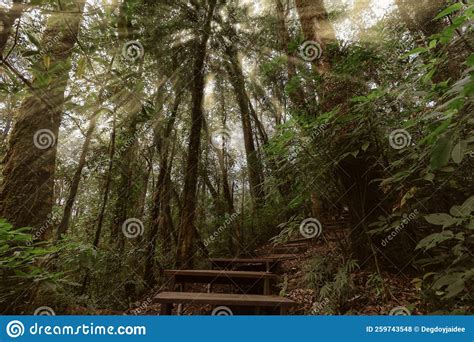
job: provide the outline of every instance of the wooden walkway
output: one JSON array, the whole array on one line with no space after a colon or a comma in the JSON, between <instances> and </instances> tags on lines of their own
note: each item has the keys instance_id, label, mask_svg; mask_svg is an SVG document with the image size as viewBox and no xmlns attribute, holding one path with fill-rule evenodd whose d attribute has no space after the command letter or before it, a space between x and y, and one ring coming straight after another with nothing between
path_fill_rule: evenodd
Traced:
<instances>
[{"instance_id":1,"label":"wooden walkway","mask_svg":"<svg viewBox=\"0 0 474 342\"><path fill-rule=\"evenodd\" d=\"M283 261L297 258L308 249L311 244L318 240L314 238L298 238L283 244L274 246L269 254L253 258L209 258L210 269L198 270L165 270L163 274L169 278L170 291L162 292L155 297L156 301L161 304L161 315L172 315L174 303L178 305L178 313L183 305L197 304L202 305L210 305L218 308L213 309L213 314L220 315L234 314L232 308L236 309L241 308L253 309L253 313L258 314L262 309L279 314L286 314L291 307L296 307L297 303L284 297L273 295L274 284L278 278L277 274L273 272L278 270L278 264ZM326 226L332 230L344 229L347 222L343 220L335 220ZM230 293L213 293L214 286L219 284L231 285L232 289ZM207 284L207 292L186 292L192 284ZM223 313L215 312L219 308L224 308ZM245 268L252 268L251 272Z\"/></svg>"},{"instance_id":2,"label":"wooden walkway","mask_svg":"<svg viewBox=\"0 0 474 342\"><path fill-rule=\"evenodd\" d=\"M210 293L169 292L161 292L154 298L161 303L161 315L172 315L173 304L186 304L190 303L199 304L207 304L215 306L236 306L253 307L257 309L266 308L277 309L280 314L286 314L289 308L295 306L295 302L284 297L276 296L232 294ZM228 316L232 312L231 310L226 312Z\"/></svg>"}]
</instances>

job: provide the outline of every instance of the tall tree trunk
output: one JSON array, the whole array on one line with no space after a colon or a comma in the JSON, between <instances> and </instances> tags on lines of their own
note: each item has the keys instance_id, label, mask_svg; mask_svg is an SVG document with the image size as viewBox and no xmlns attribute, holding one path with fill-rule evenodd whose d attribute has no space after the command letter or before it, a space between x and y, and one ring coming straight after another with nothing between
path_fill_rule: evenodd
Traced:
<instances>
[{"instance_id":1,"label":"tall tree trunk","mask_svg":"<svg viewBox=\"0 0 474 342\"><path fill-rule=\"evenodd\" d=\"M287 11L285 8L285 4L287 5L287 0L274 0L276 3L276 16L278 23L278 34L282 50L287 54L288 61L287 62L287 74L288 82L291 82L297 75L296 60L296 56L292 53L290 53L290 37L287 25ZM305 95L305 91L300 85L289 90L288 95L291 100L296 107L301 110L306 107Z\"/></svg>"},{"instance_id":2,"label":"tall tree trunk","mask_svg":"<svg viewBox=\"0 0 474 342\"><path fill-rule=\"evenodd\" d=\"M110 139L109 156L109 161L103 193L103 197L101 207L98 216L97 221L97 225L93 243L93 247L98 247L100 241L105 213L108 201L109 193L110 189L114 158L115 154L116 126L116 117L115 112L113 116L112 130Z\"/></svg>"},{"instance_id":3,"label":"tall tree trunk","mask_svg":"<svg viewBox=\"0 0 474 342\"><path fill-rule=\"evenodd\" d=\"M78 34L85 0L70 0L61 2L64 13L58 12L50 16L43 37L43 44L46 48L46 53L50 58L50 65L45 65L41 60L36 67L44 77L48 77L52 81L44 87L36 77L32 82L33 87L42 93L42 97L48 100L48 105L42 101L35 95L30 95L22 104L14 127L11 134L9 146L5 159L4 175L0 198L0 215L16 226L30 226L35 230L43 225L52 209L54 198L54 182L57 148L56 143L60 126L64 101L64 92L67 84L70 68L70 59ZM50 229L37 233L41 239L49 235Z\"/></svg>"},{"instance_id":4,"label":"tall tree trunk","mask_svg":"<svg viewBox=\"0 0 474 342\"><path fill-rule=\"evenodd\" d=\"M201 131L203 123L203 101L205 81L204 69L204 65L207 52L207 43L211 33L211 24L216 4L216 0L208 0L209 7L207 15L200 40L196 46L195 57L192 73L193 79L191 92L192 96L191 130L189 140L189 144L183 194L184 204L181 219L177 255L177 263L178 267L192 267L193 263L193 255L195 231L194 221L197 200L196 195L201 138Z\"/></svg>"},{"instance_id":5,"label":"tall tree trunk","mask_svg":"<svg viewBox=\"0 0 474 342\"><path fill-rule=\"evenodd\" d=\"M337 40L334 28L329 20L329 16L324 5L324 0L294 0L300 21L302 30L306 41L312 41L318 43L323 50L322 58L313 60L313 62L317 67L318 72L322 73L326 73L330 68L332 58L327 49L329 45L337 44Z\"/></svg>"},{"instance_id":6,"label":"tall tree trunk","mask_svg":"<svg viewBox=\"0 0 474 342\"><path fill-rule=\"evenodd\" d=\"M251 192L255 207L260 207L264 205L265 197L264 186L263 167L260 159L254 144L251 117L250 101L246 92L245 81L240 63L238 59L237 52L233 46L229 46L226 51L230 63L226 65L230 80L235 92L238 105L241 112L241 119L243 130L247 164Z\"/></svg>"},{"instance_id":7,"label":"tall tree trunk","mask_svg":"<svg viewBox=\"0 0 474 342\"><path fill-rule=\"evenodd\" d=\"M170 227L172 223L169 205L171 188L170 189L172 161L169 160L170 154L170 140L175 121L181 101L181 93L177 93L170 116L163 133L163 137L158 136L162 134L157 129L156 133L157 149L160 156L160 170L154 191L151 215L151 227L147 238L144 280L149 287L153 287L156 281L155 276L155 253L158 237L161 237L163 249L167 253L171 252L172 237Z\"/></svg>"},{"instance_id":8,"label":"tall tree trunk","mask_svg":"<svg viewBox=\"0 0 474 342\"><path fill-rule=\"evenodd\" d=\"M0 7L0 57L5 57L3 55L6 44L10 35L12 27L16 19L20 18L23 11L25 5L24 5L22 0L13 0L11 8L7 9L3 7Z\"/></svg>"},{"instance_id":9,"label":"tall tree trunk","mask_svg":"<svg viewBox=\"0 0 474 342\"><path fill-rule=\"evenodd\" d=\"M136 192L133 186L134 165L137 159L137 134L138 114L138 110L131 110L129 117L125 119L126 123L125 131L122 139L123 143L121 147L122 152L117 161L120 176L117 186L117 192L114 210L114 217L111 223L111 230L110 241L116 244L120 251L123 251L125 241L125 237L121 230L124 222L128 219L134 218L132 211L135 202Z\"/></svg>"},{"instance_id":10,"label":"tall tree trunk","mask_svg":"<svg viewBox=\"0 0 474 342\"><path fill-rule=\"evenodd\" d=\"M302 29L304 35L307 40L311 40L317 42L322 45L323 48L330 44L336 43L337 41L334 28L333 27L329 20L329 16L324 5L324 0L295 0L296 8L299 16Z\"/></svg>"},{"instance_id":11,"label":"tall tree trunk","mask_svg":"<svg viewBox=\"0 0 474 342\"><path fill-rule=\"evenodd\" d=\"M58 227L57 238L59 239L67 232L72 210L73 208L82 174L82 171L84 167L86 162L86 158L88 153L92 136L96 126L98 116L101 110L96 113L94 113L89 123L89 125L82 148L82 150L78 165L74 174L68 198L67 198L63 213L62 219Z\"/></svg>"}]
</instances>

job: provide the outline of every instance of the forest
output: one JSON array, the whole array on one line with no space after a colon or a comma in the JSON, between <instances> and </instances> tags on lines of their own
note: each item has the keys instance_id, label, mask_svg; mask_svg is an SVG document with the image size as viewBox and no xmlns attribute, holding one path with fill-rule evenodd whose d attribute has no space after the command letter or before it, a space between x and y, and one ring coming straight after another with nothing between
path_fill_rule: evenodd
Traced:
<instances>
[{"instance_id":1,"label":"forest","mask_svg":"<svg viewBox=\"0 0 474 342\"><path fill-rule=\"evenodd\" d=\"M474 0L0 0L0 314L41 315L153 315L164 314L195 315L282 314L297 315L437 315L474 314Z\"/></svg>"}]
</instances>

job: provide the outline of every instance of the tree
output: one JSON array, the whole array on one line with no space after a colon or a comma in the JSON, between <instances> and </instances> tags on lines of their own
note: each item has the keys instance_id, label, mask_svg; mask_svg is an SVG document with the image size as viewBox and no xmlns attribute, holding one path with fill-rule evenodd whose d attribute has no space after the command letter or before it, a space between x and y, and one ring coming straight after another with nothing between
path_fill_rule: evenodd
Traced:
<instances>
[{"instance_id":1,"label":"tree","mask_svg":"<svg viewBox=\"0 0 474 342\"><path fill-rule=\"evenodd\" d=\"M193 264L193 245L195 233L195 228L194 224L196 205L196 195L198 175L198 170L201 140L201 131L203 123L203 110L202 105L204 93L204 83L205 79L204 66L207 50L207 43L211 34L211 24L217 0L209 0L201 37L197 41L194 54L195 58L192 72L191 93L192 100L191 119L191 130L189 138L189 144L183 194L184 205L181 217L177 254L177 264L181 267L191 267Z\"/></svg>"},{"instance_id":2,"label":"tree","mask_svg":"<svg viewBox=\"0 0 474 342\"><path fill-rule=\"evenodd\" d=\"M81 179L82 171L86 163L86 159L89 149L91 141L96 125L98 116L102 110L102 109L93 114L90 120L88 129L86 133L78 165L74 174L70 189L70 191L64 207L64 211L62 219L58 227L57 238L59 239L67 232L72 211L79 187L79 184Z\"/></svg>"},{"instance_id":3,"label":"tree","mask_svg":"<svg viewBox=\"0 0 474 342\"><path fill-rule=\"evenodd\" d=\"M230 81L233 87L240 110L241 114L241 119L244 136L244 141L246 154L247 166L249 176L250 186L252 197L256 207L260 207L264 204L265 198L263 172L263 167L261 161L254 144L253 131L251 117L250 99L248 97L245 85L245 81L237 54L233 46L227 46L226 51L229 61L226 66Z\"/></svg>"},{"instance_id":4,"label":"tree","mask_svg":"<svg viewBox=\"0 0 474 342\"><path fill-rule=\"evenodd\" d=\"M8 11L5 7L0 8L0 56L2 60L6 56L3 56L5 47L11 32L11 29L15 21L20 18L23 11L24 6L22 0L12 0L12 7Z\"/></svg>"},{"instance_id":5,"label":"tree","mask_svg":"<svg viewBox=\"0 0 474 342\"><path fill-rule=\"evenodd\" d=\"M5 159L0 201L0 214L16 226L29 226L37 229L43 225L51 211L54 201L53 192L57 147L56 143L61 122L63 106L65 100L64 93L68 79L68 74L71 68L70 58L77 39L85 0L70 0L62 2L61 10L50 17L43 35L43 45L45 49L45 57L33 66L36 76L31 83L35 91L22 104L9 140L9 146ZM46 236L48 232L40 232L40 236Z\"/></svg>"}]
</instances>

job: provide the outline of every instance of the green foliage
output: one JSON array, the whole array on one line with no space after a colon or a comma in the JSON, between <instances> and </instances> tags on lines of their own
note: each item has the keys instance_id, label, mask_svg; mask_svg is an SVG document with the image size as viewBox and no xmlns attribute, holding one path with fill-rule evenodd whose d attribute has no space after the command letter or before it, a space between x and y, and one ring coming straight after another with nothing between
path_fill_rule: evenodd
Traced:
<instances>
[{"instance_id":1,"label":"green foliage","mask_svg":"<svg viewBox=\"0 0 474 342\"><path fill-rule=\"evenodd\" d=\"M346 260L343 255L333 252L323 256L318 256L311 259L305 269L305 280L309 287L317 291L319 301L324 302L328 302L328 307L324 310L334 313L340 313L348 299L354 295L356 289L352 277L352 273L359 268L358 262L350 258Z\"/></svg>"},{"instance_id":2,"label":"green foliage","mask_svg":"<svg viewBox=\"0 0 474 342\"><path fill-rule=\"evenodd\" d=\"M2 290L0 294L0 303L1 311L5 313L17 312L26 308L21 306L26 298L32 296L39 286L58 281L61 276L59 273L53 273L48 271L44 265L47 260L57 249L49 247L48 245L40 243L31 243L32 239L30 232L31 228L15 228L3 219L0 219L0 287Z\"/></svg>"},{"instance_id":3,"label":"green foliage","mask_svg":"<svg viewBox=\"0 0 474 342\"><path fill-rule=\"evenodd\" d=\"M438 264L437 270L442 269L442 271L432 272L425 274L423 281L426 288L434 292L437 296L443 300L449 300L456 298L459 300L467 300L470 295L470 284L474 276L474 261L470 253L474 248L474 197L470 197L461 205L451 207L450 213L442 213L432 214L425 216L426 221L434 225L442 226L442 231L428 235L419 242L416 248L428 252L434 257L431 261L425 260L424 262L430 266L434 263Z\"/></svg>"}]
</instances>

